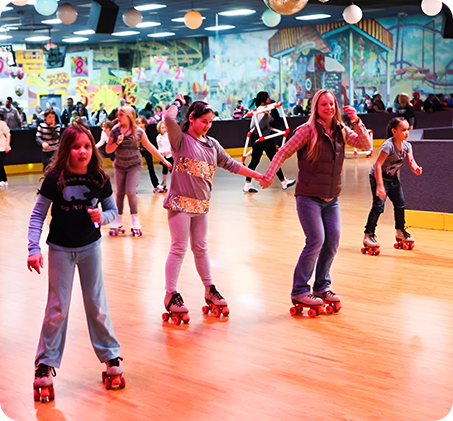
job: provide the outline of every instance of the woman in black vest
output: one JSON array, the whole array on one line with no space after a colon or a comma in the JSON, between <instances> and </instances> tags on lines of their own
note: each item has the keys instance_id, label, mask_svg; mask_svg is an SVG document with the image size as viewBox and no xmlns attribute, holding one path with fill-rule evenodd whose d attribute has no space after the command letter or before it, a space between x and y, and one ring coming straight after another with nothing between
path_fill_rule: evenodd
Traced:
<instances>
[{"instance_id":1,"label":"woman in black vest","mask_svg":"<svg viewBox=\"0 0 453 421\"><path fill-rule=\"evenodd\" d=\"M295 195L299 219L306 236L306 243L295 269L291 299L296 306L291 313L296 314L304 306L311 308L309 315L313 317L321 312L324 304L328 305L326 312L338 311L341 307L340 298L330 290L330 269L338 248L341 230L340 211L338 197L341 190L341 174L344 160L345 142L359 149L370 149L372 146L370 137L366 128L358 117L355 109L350 106L342 107L353 125L354 130L344 126L338 104L334 95L328 90L324 89L317 92L313 98L311 115L308 122L298 127L289 141L277 152L260 184L265 189L272 183L274 176L285 160L297 152L299 172ZM312 294L308 283L316 267L315 281Z\"/></svg>"}]
</instances>

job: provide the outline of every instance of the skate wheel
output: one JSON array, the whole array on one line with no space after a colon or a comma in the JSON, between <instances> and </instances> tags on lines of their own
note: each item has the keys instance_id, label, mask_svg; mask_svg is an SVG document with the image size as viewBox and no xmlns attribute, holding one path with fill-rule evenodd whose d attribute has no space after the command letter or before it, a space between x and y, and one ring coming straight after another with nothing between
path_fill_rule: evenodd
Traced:
<instances>
[{"instance_id":1,"label":"skate wheel","mask_svg":"<svg viewBox=\"0 0 453 421\"><path fill-rule=\"evenodd\" d=\"M113 376L113 378L111 380L112 388L115 387L119 387L121 384L121 379L120 375L116 375L118 376Z\"/></svg>"},{"instance_id":2,"label":"skate wheel","mask_svg":"<svg viewBox=\"0 0 453 421\"><path fill-rule=\"evenodd\" d=\"M221 312L219 308L214 308L213 312L212 312L214 316L214 317L219 318L221 314Z\"/></svg>"},{"instance_id":3,"label":"skate wheel","mask_svg":"<svg viewBox=\"0 0 453 421\"><path fill-rule=\"evenodd\" d=\"M290 309L290 313L293 317L294 316L298 313L298 311L296 307L291 307Z\"/></svg>"},{"instance_id":4,"label":"skate wheel","mask_svg":"<svg viewBox=\"0 0 453 421\"><path fill-rule=\"evenodd\" d=\"M35 402L39 402L40 400L40 394L38 390L36 389L34 389L34 400Z\"/></svg>"},{"instance_id":5,"label":"skate wheel","mask_svg":"<svg viewBox=\"0 0 453 421\"><path fill-rule=\"evenodd\" d=\"M403 244L403 249L405 250L409 250L410 248L410 246L406 243Z\"/></svg>"},{"instance_id":6,"label":"skate wheel","mask_svg":"<svg viewBox=\"0 0 453 421\"><path fill-rule=\"evenodd\" d=\"M202 312L205 316L206 315L208 314L210 309L209 310L209 306L203 306L202 308Z\"/></svg>"},{"instance_id":7,"label":"skate wheel","mask_svg":"<svg viewBox=\"0 0 453 421\"><path fill-rule=\"evenodd\" d=\"M411 243L409 249L409 250L413 250L415 246L413 243Z\"/></svg>"},{"instance_id":8,"label":"skate wheel","mask_svg":"<svg viewBox=\"0 0 453 421\"><path fill-rule=\"evenodd\" d=\"M398 249L399 248L399 244L397 243L395 243L394 246L395 249Z\"/></svg>"},{"instance_id":9,"label":"skate wheel","mask_svg":"<svg viewBox=\"0 0 453 421\"><path fill-rule=\"evenodd\" d=\"M119 388L121 389L125 388L126 384L126 381L124 377L121 377L120 382Z\"/></svg>"},{"instance_id":10,"label":"skate wheel","mask_svg":"<svg viewBox=\"0 0 453 421\"><path fill-rule=\"evenodd\" d=\"M181 323L181 317L178 315L176 315L172 317L172 320L173 324L178 325Z\"/></svg>"},{"instance_id":11,"label":"skate wheel","mask_svg":"<svg viewBox=\"0 0 453 421\"><path fill-rule=\"evenodd\" d=\"M320 306L318 307L317 308L317 315L318 315L322 314L325 310L324 306Z\"/></svg>"},{"instance_id":12,"label":"skate wheel","mask_svg":"<svg viewBox=\"0 0 453 421\"><path fill-rule=\"evenodd\" d=\"M362 254L366 254L366 249L365 248L361 248L361 252Z\"/></svg>"},{"instance_id":13,"label":"skate wheel","mask_svg":"<svg viewBox=\"0 0 453 421\"><path fill-rule=\"evenodd\" d=\"M331 314L335 311L334 310L333 306L329 304L329 305L326 306L325 310L327 314Z\"/></svg>"},{"instance_id":14,"label":"skate wheel","mask_svg":"<svg viewBox=\"0 0 453 421\"><path fill-rule=\"evenodd\" d=\"M369 255L373 255L374 253L372 248L369 248L367 251L367 252Z\"/></svg>"},{"instance_id":15,"label":"skate wheel","mask_svg":"<svg viewBox=\"0 0 453 421\"><path fill-rule=\"evenodd\" d=\"M228 316L230 312L229 308L228 307L224 307L222 310L222 314L225 316Z\"/></svg>"},{"instance_id":16,"label":"skate wheel","mask_svg":"<svg viewBox=\"0 0 453 421\"><path fill-rule=\"evenodd\" d=\"M112 388L112 383L110 378L108 377L106 377L104 381L104 384L107 390L113 389Z\"/></svg>"},{"instance_id":17,"label":"skate wheel","mask_svg":"<svg viewBox=\"0 0 453 421\"><path fill-rule=\"evenodd\" d=\"M185 313L187 314L183 314L182 317L182 319L183 323L187 324L188 322L189 324L190 318L189 314Z\"/></svg>"},{"instance_id":18,"label":"skate wheel","mask_svg":"<svg viewBox=\"0 0 453 421\"><path fill-rule=\"evenodd\" d=\"M380 248L378 248L376 249L374 254L377 255L381 254L380 253Z\"/></svg>"},{"instance_id":19,"label":"skate wheel","mask_svg":"<svg viewBox=\"0 0 453 421\"><path fill-rule=\"evenodd\" d=\"M166 322L168 321L170 317L168 313L163 313L162 315L162 319L165 323Z\"/></svg>"},{"instance_id":20,"label":"skate wheel","mask_svg":"<svg viewBox=\"0 0 453 421\"><path fill-rule=\"evenodd\" d=\"M308 316L311 318L313 318L317 315L317 311L313 309L309 309L308 312Z\"/></svg>"},{"instance_id":21,"label":"skate wheel","mask_svg":"<svg viewBox=\"0 0 453 421\"><path fill-rule=\"evenodd\" d=\"M342 307L341 302L337 302L336 304L335 302L335 312L339 312Z\"/></svg>"}]
</instances>

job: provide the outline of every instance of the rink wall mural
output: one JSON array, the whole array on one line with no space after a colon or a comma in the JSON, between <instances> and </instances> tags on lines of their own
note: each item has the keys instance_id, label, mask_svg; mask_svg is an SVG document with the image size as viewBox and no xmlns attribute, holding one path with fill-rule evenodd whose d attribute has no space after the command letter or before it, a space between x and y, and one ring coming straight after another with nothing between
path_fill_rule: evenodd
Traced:
<instances>
[{"instance_id":1,"label":"rink wall mural","mask_svg":"<svg viewBox=\"0 0 453 421\"><path fill-rule=\"evenodd\" d=\"M324 87L332 89L342 104L357 102L366 94L381 93L383 99L391 105L397 93L419 91L423 97L432 92L448 94L453 93L453 40L441 38L442 16L432 18L424 15L376 19L362 20L357 26L340 23L316 25L211 37L103 46L72 46L67 49L64 66L53 69L45 69L43 74L29 74L26 79L30 109L39 104L44 104L49 97L58 97L62 108L68 95L82 101L90 109L96 109L101 101L109 111L117 106L119 98L123 97L141 109L148 101L165 106L171 102L177 92L190 95L193 100L208 100L223 118L230 118L237 100L242 99L246 108L259 90L267 90L275 100L282 100L287 110L294 106L298 98L309 99L317 89Z\"/></svg>"}]
</instances>

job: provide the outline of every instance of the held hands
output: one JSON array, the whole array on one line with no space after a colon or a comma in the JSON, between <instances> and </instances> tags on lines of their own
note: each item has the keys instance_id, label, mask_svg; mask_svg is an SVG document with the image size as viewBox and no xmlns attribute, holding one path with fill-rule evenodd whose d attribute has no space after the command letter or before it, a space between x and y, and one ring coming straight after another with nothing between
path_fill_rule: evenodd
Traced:
<instances>
[{"instance_id":1,"label":"held hands","mask_svg":"<svg viewBox=\"0 0 453 421\"><path fill-rule=\"evenodd\" d=\"M41 254L36 254L29 256L27 260L27 267L32 273L33 269L39 274L41 273L41 268L43 268L43 258Z\"/></svg>"},{"instance_id":2,"label":"held hands","mask_svg":"<svg viewBox=\"0 0 453 421\"><path fill-rule=\"evenodd\" d=\"M173 166L172 165L169 161L165 160L163 162L167 167L169 170L172 170Z\"/></svg>"},{"instance_id":3,"label":"held hands","mask_svg":"<svg viewBox=\"0 0 453 421\"><path fill-rule=\"evenodd\" d=\"M94 208L90 208L86 210L89 214L92 222L95 223L101 224L102 222L102 212L100 208L98 207Z\"/></svg>"},{"instance_id":4,"label":"held hands","mask_svg":"<svg viewBox=\"0 0 453 421\"><path fill-rule=\"evenodd\" d=\"M347 115L349 119L351 122L352 123L356 122L358 119L357 112L355 108L351 106L345 106L344 105L343 110Z\"/></svg>"}]
</instances>

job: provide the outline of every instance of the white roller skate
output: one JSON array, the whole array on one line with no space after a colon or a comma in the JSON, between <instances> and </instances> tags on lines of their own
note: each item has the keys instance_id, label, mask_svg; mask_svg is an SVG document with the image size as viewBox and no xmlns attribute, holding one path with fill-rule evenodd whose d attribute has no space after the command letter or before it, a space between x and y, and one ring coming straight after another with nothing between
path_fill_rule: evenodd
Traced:
<instances>
[{"instance_id":1,"label":"white roller skate","mask_svg":"<svg viewBox=\"0 0 453 421\"><path fill-rule=\"evenodd\" d=\"M224 316L228 316L230 311L229 310L227 301L223 298L214 285L206 286L205 297L205 301L208 305L202 307L202 314L209 314L210 311L214 316L218 318L222 313Z\"/></svg>"},{"instance_id":2,"label":"white roller skate","mask_svg":"<svg viewBox=\"0 0 453 421\"><path fill-rule=\"evenodd\" d=\"M285 178L282 182L281 180L282 189L286 190L287 189L295 184L296 184L296 180L288 179L285 176Z\"/></svg>"},{"instance_id":3,"label":"white roller skate","mask_svg":"<svg viewBox=\"0 0 453 421\"><path fill-rule=\"evenodd\" d=\"M380 253L380 243L377 241L374 232L373 234L365 233L364 237L363 242L364 247L361 250L362 254L377 255L381 254Z\"/></svg>"},{"instance_id":4,"label":"white roller skate","mask_svg":"<svg viewBox=\"0 0 453 421\"><path fill-rule=\"evenodd\" d=\"M342 306L341 305L341 301L339 296L330 290L323 292L313 292L313 296L320 298L324 302L322 303L326 305L325 310L327 314L330 314L339 312Z\"/></svg>"},{"instance_id":5,"label":"white roller skate","mask_svg":"<svg viewBox=\"0 0 453 421\"><path fill-rule=\"evenodd\" d=\"M290 313L293 317L298 314L302 314L304 308L308 308L308 315L311 319L324 312L323 300L311 294L295 299L292 299L292 304L295 306L290 308Z\"/></svg>"},{"instance_id":6,"label":"white roller skate","mask_svg":"<svg viewBox=\"0 0 453 421\"><path fill-rule=\"evenodd\" d=\"M111 224L109 232L109 235L113 236L117 236L120 234L125 234L125 229L122 228L122 215L118 214L116 218Z\"/></svg>"},{"instance_id":7,"label":"white roller skate","mask_svg":"<svg viewBox=\"0 0 453 421\"><path fill-rule=\"evenodd\" d=\"M163 313L162 316L163 321L169 321L169 319L172 319L173 324L178 325L182 322L186 324L190 322L189 310L184 304L183 298L180 294L176 292L170 293L167 292L164 299L164 303L167 313Z\"/></svg>"},{"instance_id":8,"label":"white roller skate","mask_svg":"<svg viewBox=\"0 0 453 421\"><path fill-rule=\"evenodd\" d=\"M55 398L55 394L53 385L53 381L52 377L56 377L56 372L54 368L47 365L41 363L36 367L35 372L35 376L33 385L34 393L34 401L46 403Z\"/></svg>"},{"instance_id":9,"label":"white roller skate","mask_svg":"<svg viewBox=\"0 0 453 421\"><path fill-rule=\"evenodd\" d=\"M120 389L124 388L126 383L124 377L122 376L123 372L123 366L122 362L123 358L117 357L106 362L106 371L102 372L102 380L107 390L114 389L120 388Z\"/></svg>"},{"instance_id":10,"label":"white roller skate","mask_svg":"<svg viewBox=\"0 0 453 421\"><path fill-rule=\"evenodd\" d=\"M159 185L153 189L153 193L165 193L167 190L163 187L165 186Z\"/></svg>"},{"instance_id":11,"label":"white roller skate","mask_svg":"<svg viewBox=\"0 0 453 421\"><path fill-rule=\"evenodd\" d=\"M133 237L137 237L142 236L141 226L140 223L139 219L138 214L131 214L131 232Z\"/></svg>"},{"instance_id":12,"label":"white roller skate","mask_svg":"<svg viewBox=\"0 0 453 421\"><path fill-rule=\"evenodd\" d=\"M414 249L415 244L415 241L408 232L404 229L397 229L396 232L396 240L398 242L394 244L395 249L399 249L410 250Z\"/></svg>"}]
</instances>

